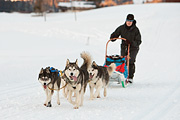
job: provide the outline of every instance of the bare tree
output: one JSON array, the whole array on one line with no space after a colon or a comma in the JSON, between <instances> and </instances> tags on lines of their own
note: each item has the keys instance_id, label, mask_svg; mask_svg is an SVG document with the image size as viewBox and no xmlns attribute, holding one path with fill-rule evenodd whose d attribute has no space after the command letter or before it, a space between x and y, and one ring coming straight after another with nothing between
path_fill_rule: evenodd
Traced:
<instances>
[{"instance_id":1,"label":"bare tree","mask_svg":"<svg viewBox=\"0 0 180 120\"><path fill-rule=\"evenodd\" d=\"M93 1L98 9L98 7L101 7L99 6L102 0L87 0L89 1Z\"/></svg>"},{"instance_id":2,"label":"bare tree","mask_svg":"<svg viewBox=\"0 0 180 120\"><path fill-rule=\"evenodd\" d=\"M44 13L47 9L48 5L46 0L36 0L34 4L34 10L36 13L40 13L40 15L43 15L43 11Z\"/></svg>"}]
</instances>

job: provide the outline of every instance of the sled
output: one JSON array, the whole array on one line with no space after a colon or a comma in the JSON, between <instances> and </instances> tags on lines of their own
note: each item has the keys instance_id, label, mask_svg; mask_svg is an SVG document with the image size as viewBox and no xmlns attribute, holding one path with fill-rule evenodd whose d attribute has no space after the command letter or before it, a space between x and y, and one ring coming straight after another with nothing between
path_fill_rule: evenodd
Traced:
<instances>
[{"instance_id":1,"label":"sled","mask_svg":"<svg viewBox=\"0 0 180 120\"><path fill-rule=\"evenodd\" d=\"M112 81L116 81L119 83L117 84L122 84L122 87L125 88L126 88L128 84L129 74L129 53L130 45L128 44L127 52L127 56L122 57L119 55L107 55L107 51L108 45L110 41L115 39L120 40L127 40L124 38L113 38L109 40L108 41L106 44L105 59L105 61L104 66L106 67L110 65L111 63L115 63L116 64L116 68L115 70L110 77L110 82Z\"/></svg>"}]
</instances>

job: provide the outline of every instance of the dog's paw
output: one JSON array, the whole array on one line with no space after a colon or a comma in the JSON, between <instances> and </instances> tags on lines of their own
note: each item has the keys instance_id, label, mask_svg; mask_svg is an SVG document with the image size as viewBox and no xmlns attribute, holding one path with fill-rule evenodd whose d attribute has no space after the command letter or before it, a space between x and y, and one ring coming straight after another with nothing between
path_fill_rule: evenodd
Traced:
<instances>
[{"instance_id":1,"label":"dog's paw","mask_svg":"<svg viewBox=\"0 0 180 120\"><path fill-rule=\"evenodd\" d=\"M74 109L79 109L79 107L75 106Z\"/></svg>"},{"instance_id":2,"label":"dog's paw","mask_svg":"<svg viewBox=\"0 0 180 120\"><path fill-rule=\"evenodd\" d=\"M44 106L48 106L49 102L45 101Z\"/></svg>"},{"instance_id":3,"label":"dog's paw","mask_svg":"<svg viewBox=\"0 0 180 120\"><path fill-rule=\"evenodd\" d=\"M96 98L98 97L98 94L94 94L93 97Z\"/></svg>"},{"instance_id":4,"label":"dog's paw","mask_svg":"<svg viewBox=\"0 0 180 120\"><path fill-rule=\"evenodd\" d=\"M45 107L52 107L52 106L51 102L48 102L48 105Z\"/></svg>"},{"instance_id":5,"label":"dog's paw","mask_svg":"<svg viewBox=\"0 0 180 120\"><path fill-rule=\"evenodd\" d=\"M48 107L52 107L52 105L50 104L44 104L44 106Z\"/></svg>"},{"instance_id":6,"label":"dog's paw","mask_svg":"<svg viewBox=\"0 0 180 120\"><path fill-rule=\"evenodd\" d=\"M58 101L57 104L60 105L60 101Z\"/></svg>"},{"instance_id":7,"label":"dog's paw","mask_svg":"<svg viewBox=\"0 0 180 120\"><path fill-rule=\"evenodd\" d=\"M53 105L49 104L45 107L53 107L51 106Z\"/></svg>"},{"instance_id":8,"label":"dog's paw","mask_svg":"<svg viewBox=\"0 0 180 120\"><path fill-rule=\"evenodd\" d=\"M89 100L94 100L94 97L90 97L92 98L89 98Z\"/></svg>"},{"instance_id":9,"label":"dog's paw","mask_svg":"<svg viewBox=\"0 0 180 120\"><path fill-rule=\"evenodd\" d=\"M101 98L98 94L97 98Z\"/></svg>"}]
</instances>

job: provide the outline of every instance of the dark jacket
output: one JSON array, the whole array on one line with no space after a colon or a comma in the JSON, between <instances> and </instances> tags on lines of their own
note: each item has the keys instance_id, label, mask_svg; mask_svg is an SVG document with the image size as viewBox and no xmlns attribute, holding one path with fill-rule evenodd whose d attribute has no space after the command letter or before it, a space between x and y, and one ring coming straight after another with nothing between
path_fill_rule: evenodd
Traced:
<instances>
[{"instance_id":1,"label":"dark jacket","mask_svg":"<svg viewBox=\"0 0 180 120\"><path fill-rule=\"evenodd\" d=\"M130 50L137 49L139 49L139 45L140 45L142 41L141 40L141 35L139 30L136 25L136 21L134 19L132 26L130 27L127 26L126 23L120 26L111 34L110 38L118 38L121 34L121 37L126 39L129 40L130 44ZM122 56L126 56L126 54L127 42L123 40L122 39L121 50L121 54Z\"/></svg>"}]
</instances>

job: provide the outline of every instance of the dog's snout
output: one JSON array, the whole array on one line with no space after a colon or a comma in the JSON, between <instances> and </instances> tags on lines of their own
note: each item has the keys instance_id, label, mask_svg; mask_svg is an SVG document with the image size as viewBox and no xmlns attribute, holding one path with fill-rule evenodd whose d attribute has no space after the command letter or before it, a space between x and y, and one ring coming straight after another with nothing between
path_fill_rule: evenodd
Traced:
<instances>
[{"instance_id":1,"label":"dog's snout","mask_svg":"<svg viewBox=\"0 0 180 120\"><path fill-rule=\"evenodd\" d=\"M46 83L43 84L46 85Z\"/></svg>"},{"instance_id":2,"label":"dog's snout","mask_svg":"<svg viewBox=\"0 0 180 120\"><path fill-rule=\"evenodd\" d=\"M73 76L73 73L70 73L71 76Z\"/></svg>"}]
</instances>

